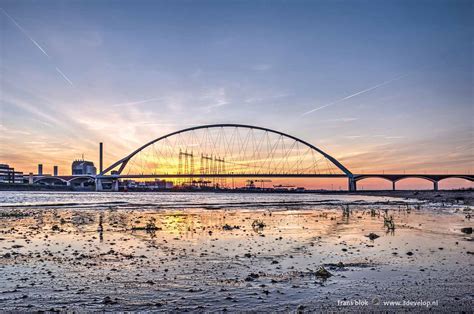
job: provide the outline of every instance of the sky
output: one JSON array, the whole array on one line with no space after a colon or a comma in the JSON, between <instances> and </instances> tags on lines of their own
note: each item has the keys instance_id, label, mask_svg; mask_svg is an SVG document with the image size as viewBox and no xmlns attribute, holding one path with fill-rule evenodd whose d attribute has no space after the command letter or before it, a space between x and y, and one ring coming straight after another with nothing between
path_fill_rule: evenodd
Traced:
<instances>
[{"instance_id":1,"label":"sky","mask_svg":"<svg viewBox=\"0 0 474 314\"><path fill-rule=\"evenodd\" d=\"M181 128L212 123L238 123L262 126L282 131L308 141L336 158L354 173L384 172L389 173L474 173L473 35L474 31L473 1L204 1L45 1L0 0L0 163L7 163L24 172L36 171L36 164L43 163L46 171L52 172L53 165L59 165L60 173L69 175L71 160L84 157L98 163L98 142L104 142L106 166L111 164L152 139Z\"/></svg>"}]
</instances>

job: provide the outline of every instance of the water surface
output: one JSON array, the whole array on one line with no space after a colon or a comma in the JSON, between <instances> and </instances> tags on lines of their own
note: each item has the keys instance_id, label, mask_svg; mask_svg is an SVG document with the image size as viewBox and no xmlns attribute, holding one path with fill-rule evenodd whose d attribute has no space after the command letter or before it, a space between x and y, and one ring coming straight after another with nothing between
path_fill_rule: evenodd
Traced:
<instances>
[{"instance_id":1,"label":"water surface","mask_svg":"<svg viewBox=\"0 0 474 314\"><path fill-rule=\"evenodd\" d=\"M300 194L154 193L112 193L0 192L0 306L7 310L175 310L214 311L233 310L278 311L288 310L355 309L341 303L345 300L367 300L371 310L469 309L473 302L472 283L473 234L462 233L461 229L472 225L466 215L471 211L467 206L430 204L392 198L363 196ZM429 306L386 305L382 302L405 300L438 302ZM395 223L395 230L388 230L383 219L391 216ZM331 273L331 278L318 276L321 265ZM380 237L371 240L368 236L371 232ZM350 203L348 215L342 211Z\"/></svg>"}]
</instances>

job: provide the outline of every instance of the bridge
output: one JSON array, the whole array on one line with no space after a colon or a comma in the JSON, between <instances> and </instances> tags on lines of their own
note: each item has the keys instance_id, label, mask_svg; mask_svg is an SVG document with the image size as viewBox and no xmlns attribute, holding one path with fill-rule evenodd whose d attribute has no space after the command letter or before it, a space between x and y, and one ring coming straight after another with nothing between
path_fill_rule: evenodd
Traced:
<instances>
[{"instance_id":1,"label":"bridge","mask_svg":"<svg viewBox=\"0 0 474 314\"><path fill-rule=\"evenodd\" d=\"M369 178L381 178L391 181L394 189L396 182L408 178L420 178L433 182L433 189L437 190L439 181L450 178L459 178L474 182L474 174L354 174L335 158L310 143L288 134L263 127L239 124L212 124L183 129L157 138L140 147L100 172L95 178L96 191L110 190L118 192L119 180L128 179L159 178L159 179L172 178L183 183L202 185L210 182L217 186L226 186L226 179L231 178L348 178L348 191L356 191L358 181Z\"/></svg>"},{"instance_id":2,"label":"bridge","mask_svg":"<svg viewBox=\"0 0 474 314\"><path fill-rule=\"evenodd\" d=\"M82 187L87 183L95 182L96 176L88 175L79 175L63 176L41 175L31 175L31 178L27 178L31 184L37 184L58 185L62 185L71 186L76 184Z\"/></svg>"}]
</instances>

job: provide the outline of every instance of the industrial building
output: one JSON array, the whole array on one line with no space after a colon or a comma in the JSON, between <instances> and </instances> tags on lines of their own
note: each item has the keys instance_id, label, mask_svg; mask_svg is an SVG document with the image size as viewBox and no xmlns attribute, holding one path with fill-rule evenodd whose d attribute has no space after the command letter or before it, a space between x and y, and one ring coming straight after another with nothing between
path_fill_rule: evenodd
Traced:
<instances>
[{"instance_id":1,"label":"industrial building","mask_svg":"<svg viewBox=\"0 0 474 314\"><path fill-rule=\"evenodd\" d=\"M174 185L173 186L173 182L164 180L156 179L153 181L144 181L138 182L134 180L124 180L123 182L123 186L128 189L140 189L153 190L172 189Z\"/></svg>"},{"instance_id":2,"label":"industrial building","mask_svg":"<svg viewBox=\"0 0 474 314\"><path fill-rule=\"evenodd\" d=\"M97 170L92 161L80 160L74 160L72 164L72 175L95 175L97 174Z\"/></svg>"},{"instance_id":3,"label":"industrial building","mask_svg":"<svg viewBox=\"0 0 474 314\"><path fill-rule=\"evenodd\" d=\"M15 171L15 169L11 167L7 164L0 164L0 183L23 183L23 172Z\"/></svg>"}]
</instances>

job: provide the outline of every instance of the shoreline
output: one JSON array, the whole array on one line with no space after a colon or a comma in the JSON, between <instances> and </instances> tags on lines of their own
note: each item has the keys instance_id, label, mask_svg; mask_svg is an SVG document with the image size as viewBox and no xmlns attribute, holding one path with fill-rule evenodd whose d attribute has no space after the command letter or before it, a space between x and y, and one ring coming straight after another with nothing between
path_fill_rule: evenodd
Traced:
<instances>
[{"instance_id":1,"label":"shoreline","mask_svg":"<svg viewBox=\"0 0 474 314\"><path fill-rule=\"evenodd\" d=\"M247 194L300 194L305 195L310 194L333 195L355 195L376 196L400 198L411 199L416 199L422 201L445 203L470 205L474 204L474 189L442 190L435 191L431 190L367 190L351 192L347 191L317 190L296 191L270 190L240 190L224 189L220 190L210 189L199 190L189 189L182 190L168 189L166 190L158 190L152 191L148 190L133 190L114 192L101 192L104 193L224 193ZM40 185L0 184L0 191L17 192L81 192L79 193L95 192L94 190L84 189L78 190L65 186L44 186Z\"/></svg>"},{"instance_id":2,"label":"shoreline","mask_svg":"<svg viewBox=\"0 0 474 314\"><path fill-rule=\"evenodd\" d=\"M92 211L87 208L69 208L59 211L53 208L31 208L24 212L8 209L1 219L2 245L0 252L0 275L9 279L2 288L3 308L8 311L129 311L204 312L249 311L273 312L282 309L287 312L306 312L350 309L343 302L364 302L363 311L467 311L473 306L469 287L472 277L468 266L473 255L472 226L464 211L444 211L437 205L429 207L435 210L422 210L415 206L390 206L373 204L370 211L364 204L355 204L351 209L343 212L339 206L326 208L320 211L289 210L281 211L249 211L242 209L230 212L226 207L215 211L201 210L185 211L132 208L109 208L103 211ZM399 300L431 302L430 308L390 304ZM279 195L282 200L302 201L299 195ZM156 197L148 193L130 195L119 193L118 197ZM182 194L168 197L175 202L192 196ZM386 223L387 212L395 223L392 229ZM445 284L433 286L433 276ZM273 202L277 194L265 197ZM77 194L73 197L87 198L91 196ZM208 196L219 198L218 194Z\"/></svg>"},{"instance_id":3,"label":"shoreline","mask_svg":"<svg viewBox=\"0 0 474 314\"><path fill-rule=\"evenodd\" d=\"M428 190L410 190L388 191L384 190L376 191L361 191L349 193L355 195L382 196L399 198L403 198L416 199L422 201L426 201L430 202L455 204L466 205L474 205L474 190L440 190L436 191Z\"/></svg>"}]
</instances>

